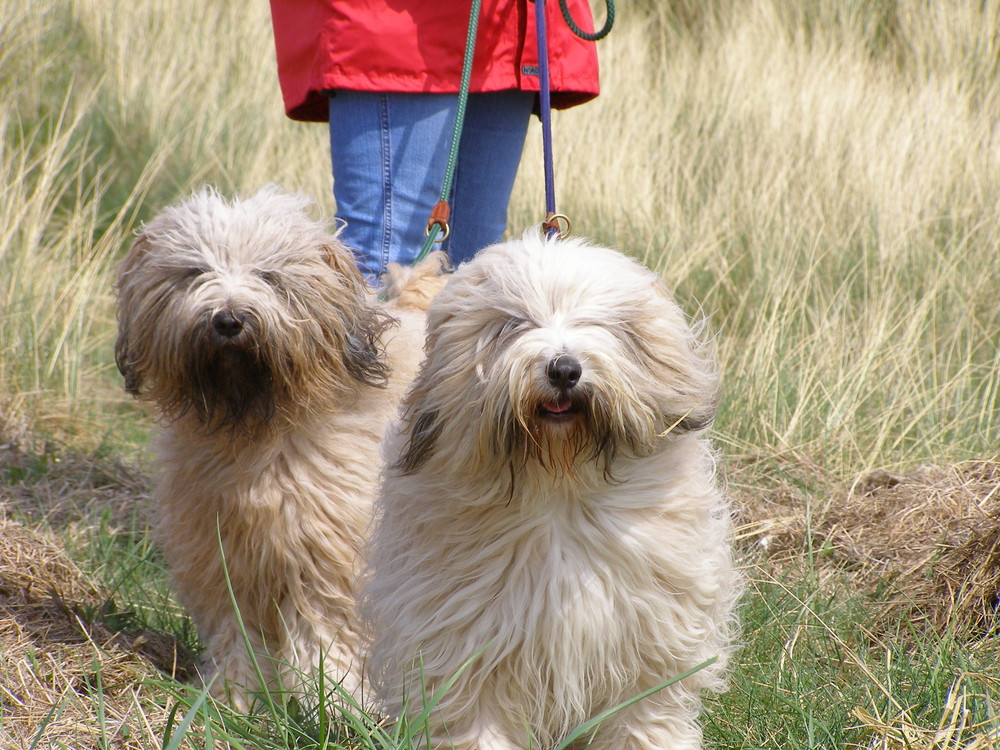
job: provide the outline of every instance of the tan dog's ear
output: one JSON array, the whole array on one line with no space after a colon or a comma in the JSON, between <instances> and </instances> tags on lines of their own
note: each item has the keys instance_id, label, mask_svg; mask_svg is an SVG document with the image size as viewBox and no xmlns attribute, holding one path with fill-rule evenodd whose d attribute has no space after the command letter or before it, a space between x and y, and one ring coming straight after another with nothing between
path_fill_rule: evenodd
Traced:
<instances>
[{"instance_id":1,"label":"tan dog's ear","mask_svg":"<svg viewBox=\"0 0 1000 750\"><path fill-rule=\"evenodd\" d=\"M335 238L321 248L325 261L334 272L344 280L344 291L353 298L342 302L341 308L344 325L343 346L344 364L349 374L358 382L377 387L383 387L388 383L389 366L386 360L382 338L385 329L395 322L393 318L372 304L366 293L367 289L363 276L355 263L353 254Z\"/></svg>"},{"instance_id":2,"label":"tan dog's ear","mask_svg":"<svg viewBox=\"0 0 1000 750\"><path fill-rule=\"evenodd\" d=\"M153 244L148 238L146 232L139 232L126 255L120 263L118 267L118 285L121 286L125 277L133 271L139 263L149 252L153 248Z\"/></svg>"},{"instance_id":3,"label":"tan dog's ear","mask_svg":"<svg viewBox=\"0 0 1000 750\"><path fill-rule=\"evenodd\" d=\"M359 289L364 289L364 279L354 260L354 254L336 238L331 238L328 244L323 245L321 250L327 265L337 273L349 281L352 286L359 285Z\"/></svg>"},{"instance_id":4,"label":"tan dog's ear","mask_svg":"<svg viewBox=\"0 0 1000 750\"><path fill-rule=\"evenodd\" d=\"M344 343L344 364L349 374L361 383L376 387L385 387L388 383L390 369L382 342L382 335L385 329L395 323L395 319L373 306L368 305L357 309L349 325Z\"/></svg>"},{"instance_id":5,"label":"tan dog's ear","mask_svg":"<svg viewBox=\"0 0 1000 750\"><path fill-rule=\"evenodd\" d=\"M153 246L144 233L140 233L134 241L125 257L119 264L116 288L118 295L118 334L114 349L116 365L124 378L126 392L134 396L139 394L143 384L142 377L130 355L129 334L131 327L131 313L133 302L133 294L129 280L131 275Z\"/></svg>"}]
</instances>

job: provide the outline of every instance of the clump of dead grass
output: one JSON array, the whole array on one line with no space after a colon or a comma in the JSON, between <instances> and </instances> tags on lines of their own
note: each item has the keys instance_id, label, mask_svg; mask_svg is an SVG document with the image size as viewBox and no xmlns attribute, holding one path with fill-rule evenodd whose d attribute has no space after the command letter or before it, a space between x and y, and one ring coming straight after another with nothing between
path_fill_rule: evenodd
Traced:
<instances>
[{"instance_id":1,"label":"clump of dead grass","mask_svg":"<svg viewBox=\"0 0 1000 750\"><path fill-rule=\"evenodd\" d=\"M149 747L165 723L166 710L149 699L147 683L171 673L180 674L185 658L171 638L156 633L115 631L101 620L107 597L68 557L53 540L0 514L0 704L3 716L0 746L27 747L38 741L43 746L96 747L103 741L121 748Z\"/></svg>"},{"instance_id":2,"label":"clump of dead grass","mask_svg":"<svg viewBox=\"0 0 1000 750\"><path fill-rule=\"evenodd\" d=\"M950 689L937 724L929 725L916 721L907 708L895 705L893 713L875 712L860 708L854 710L851 715L860 722L860 726L870 732L870 739L863 747L867 750L996 750L1000 745L1000 732L995 719L979 722L971 718L973 713L972 705L978 701L989 700L989 696L969 685L972 681L968 675L962 675L955 680ZM976 680L988 683L991 689L997 686L996 680L982 675L974 675Z\"/></svg>"},{"instance_id":3,"label":"clump of dead grass","mask_svg":"<svg viewBox=\"0 0 1000 750\"><path fill-rule=\"evenodd\" d=\"M0 747L144 748L158 746L167 720L164 693L154 684L167 678L188 678L192 658L175 636L143 628L132 612L119 609L116 598L71 560L64 547L67 541L93 535L97 517L113 529L123 529L142 506L148 482L125 464L69 453L47 442L26 444L24 438L0 434L0 510Z\"/></svg>"},{"instance_id":4,"label":"clump of dead grass","mask_svg":"<svg viewBox=\"0 0 1000 750\"><path fill-rule=\"evenodd\" d=\"M763 555L762 565L787 569L798 561L811 560L820 575L850 575L858 589L871 598L875 630L899 627L900 623L966 636L992 631L1000 627L1000 461L975 461L948 467L928 467L905 475L881 471L867 474L833 494L824 504L811 503L790 484L773 490L738 498L744 518L744 537L754 541Z\"/></svg>"}]
</instances>

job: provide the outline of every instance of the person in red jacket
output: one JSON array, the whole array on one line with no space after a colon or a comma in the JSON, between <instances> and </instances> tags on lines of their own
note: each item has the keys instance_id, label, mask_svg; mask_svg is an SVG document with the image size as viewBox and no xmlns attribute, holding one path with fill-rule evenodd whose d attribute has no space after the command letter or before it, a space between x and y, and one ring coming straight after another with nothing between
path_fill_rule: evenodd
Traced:
<instances>
[{"instance_id":1,"label":"person in red jacket","mask_svg":"<svg viewBox=\"0 0 1000 750\"><path fill-rule=\"evenodd\" d=\"M280 81L286 113L294 120L328 122L337 214L347 222L341 238L359 253L359 265L368 280L376 285L388 262L411 263L423 244L428 218L443 185L456 109L471 4L433 0L270 0ZM530 0L482 0L471 85L452 190L450 232L444 248L456 265L503 236L509 200L539 86L534 7ZM552 107L565 108L593 99L599 92L596 46L575 35L564 21L557 0L545 4ZM568 0L573 19L586 31L593 29L587 0Z\"/></svg>"}]
</instances>

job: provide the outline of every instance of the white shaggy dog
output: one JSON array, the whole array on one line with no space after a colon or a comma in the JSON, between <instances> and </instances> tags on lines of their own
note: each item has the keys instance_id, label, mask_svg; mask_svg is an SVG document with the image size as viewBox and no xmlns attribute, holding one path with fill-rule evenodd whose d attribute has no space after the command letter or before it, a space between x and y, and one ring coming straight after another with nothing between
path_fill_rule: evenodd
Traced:
<instances>
[{"instance_id":1,"label":"white shaggy dog","mask_svg":"<svg viewBox=\"0 0 1000 750\"><path fill-rule=\"evenodd\" d=\"M156 442L159 475L153 495L157 536L171 570L180 599L192 615L206 648L205 670L217 696L229 694L235 707L247 708L252 690L296 690L318 665L351 692L360 684L359 630L354 609L355 559L369 521L380 463L378 444L420 359L424 314L399 304L377 307L348 250L322 223L307 216L308 200L270 187L247 200L230 201L207 189L162 212L144 227L119 269L119 334L115 354L129 392L156 405L163 428ZM412 289L443 284L429 272L408 277ZM250 646L245 642L229 592L230 584Z\"/></svg>"},{"instance_id":2,"label":"white shaggy dog","mask_svg":"<svg viewBox=\"0 0 1000 750\"><path fill-rule=\"evenodd\" d=\"M716 656L716 663L606 719L589 748L683 750L701 747L699 690L721 690L736 628L734 605L741 587L730 558L730 511L714 480L714 458L703 431L715 415L717 376L713 358L655 274L617 252L578 240L544 240L531 232L518 241L491 246L457 271L429 308L426 354L413 388L404 398L401 420L387 438L387 472L378 503L360 607L374 640L367 667L384 711L415 716L450 677L459 677L430 714L432 746L484 750L549 749L578 724Z\"/></svg>"}]
</instances>

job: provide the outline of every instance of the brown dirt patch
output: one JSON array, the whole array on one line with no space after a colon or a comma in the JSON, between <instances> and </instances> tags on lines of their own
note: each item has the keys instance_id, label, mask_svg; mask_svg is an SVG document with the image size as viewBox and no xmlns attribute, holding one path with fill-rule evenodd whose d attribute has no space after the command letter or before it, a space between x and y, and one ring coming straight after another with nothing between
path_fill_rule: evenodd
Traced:
<instances>
[{"instance_id":1,"label":"brown dirt patch","mask_svg":"<svg viewBox=\"0 0 1000 750\"><path fill-rule=\"evenodd\" d=\"M95 714L99 695L103 697L104 731L116 748L150 747L150 717L166 712L147 699L145 682L162 679L183 660L171 638L159 634L112 632L100 620L103 594L49 538L0 515L0 704L4 718L0 734L1 747L28 747L37 736L44 741L38 746L96 747L102 730Z\"/></svg>"}]
</instances>

